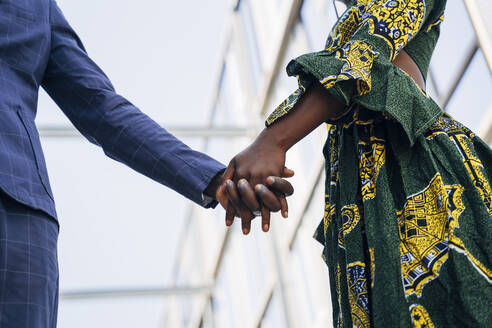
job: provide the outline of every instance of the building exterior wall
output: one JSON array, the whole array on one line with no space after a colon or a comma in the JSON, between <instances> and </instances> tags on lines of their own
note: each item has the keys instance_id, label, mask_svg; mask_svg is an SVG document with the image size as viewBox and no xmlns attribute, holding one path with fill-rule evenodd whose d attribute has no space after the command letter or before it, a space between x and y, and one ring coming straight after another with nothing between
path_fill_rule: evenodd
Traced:
<instances>
[{"instance_id":1,"label":"building exterior wall","mask_svg":"<svg viewBox=\"0 0 492 328\"><path fill-rule=\"evenodd\" d=\"M290 199L290 218L286 220L274 215L271 234L263 234L255 224L251 236L242 237L238 222L230 231L223 228L223 212L209 213L206 220L200 210L194 210L187 244L178 266L176 281L183 284L196 283L206 277L206 281L215 282L212 292L190 300L183 300L177 297L169 303L168 316L184 327L326 327L332 325L328 271L321 258L321 246L311 237L323 214L323 161L321 150L326 135L325 127L321 127L288 153L287 166L297 170L293 182L297 192ZM244 138L232 140L210 140L207 149L213 153L225 148L229 156L245 147L261 129L266 115L297 87L295 79L286 77L284 69L289 60L303 53L322 49L326 37L336 18L332 2L327 0L283 1L240 0L232 14L231 33L223 56L224 70L219 84L213 125L234 124L250 127L250 134ZM443 36L432 62L428 83L429 93L448 111L473 129L477 129L492 100L490 93L483 92L492 86L492 81L484 55L477 43L474 29L469 18L463 15L466 9L463 1L449 1L449 10L443 27ZM343 11L343 5L337 2L339 14ZM197 248L205 253L197 255Z\"/></svg>"}]
</instances>

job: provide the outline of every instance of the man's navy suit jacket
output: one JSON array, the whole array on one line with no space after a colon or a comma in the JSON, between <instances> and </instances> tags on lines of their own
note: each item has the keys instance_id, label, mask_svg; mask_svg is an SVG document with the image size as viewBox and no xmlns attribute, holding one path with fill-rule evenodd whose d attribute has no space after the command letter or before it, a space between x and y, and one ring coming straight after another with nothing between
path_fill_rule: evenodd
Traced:
<instances>
[{"instance_id":1,"label":"man's navy suit jacket","mask_svg":"<svg viewBox=\"0 0 492 328\"><path fill-rule=\"evenodd\" d=\"M204 154L192 150L167 132L123 97L117 94L108 78L88 56L80 40L65 18L54 0L0 0L0 189L18 201L33 208L42 210L56 219L56 212L38 132L34 122L37 110L38 90L42 86L82 134L91 142L102 147L108 156L127 165L153 179L171 188L197 203L204 204L202 193L214 176L222 169L223 165Z\"/></svg>"}]
</instances>

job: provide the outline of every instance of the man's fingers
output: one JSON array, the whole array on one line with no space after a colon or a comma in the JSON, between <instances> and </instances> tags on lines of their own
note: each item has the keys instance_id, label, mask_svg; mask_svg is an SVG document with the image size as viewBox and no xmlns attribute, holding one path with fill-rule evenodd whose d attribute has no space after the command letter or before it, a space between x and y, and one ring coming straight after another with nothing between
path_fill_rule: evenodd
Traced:
<instances>
[{"instance_id":1,"label":"man's fingers","mask_svg":"<svg viewBox=\"0 0 492 328\"><path fill-rule=\"evenodd\" d=\"M233 206L235 210L237 215L240 215L239 211L240 199L238 194L236 190L235 184L230 180L227 180L225 184L226 193L228 197L229 201L228 204L230 204Z\"/></svg>"},{"instance_id":2,"label":"man's fingers","mask_svg":"<svg viewBox=\"0 0 492 328\"><path fill-rule=\"evenodd\" d=\"M251 229L251 219L244 219L243 217L242 222L242 230L244 235L248 235Z\"/></svg>"},{"instance_id":3,"label":"man's fingers","mask_svg":"<svg viewBox=\"0 0 492 328\"><path fill-rule=\"evenodd\" d=\"M256 197L256 195L254 191L248 181L244 179L240 179L238 183L238 188L241 199L244 204L251 212L256 212L260 210L260 205Z\"/></svg>"},{"instance_id":4,"label":"man's fingers","mask_svg":"<svg viewBox=\"0 0 492 328\"><path fill-rule=\"evenodd\" d=\"M295 174L296 173L292 170L286 167L284 167L282 177L287 178L293 177Z\"/></svg>"},{"instance_id":5,"label":"man's fingers","mask_svg":"<svg viewBox=\"0 0 492 328\"><path fill-rule=\"evenodd\" d=\"M266 183L269 189L270 189L275 192L288 196L290 196L294 193L294 189L291 183L284 179L277 177L271 176L266 179Z\"/></svg>"},{"instance_id":6,"label":"man's fingers","mask_svg":"<svg viewBox=\"0 0 492 328\"><path fill-rule=\"evenodd\" d=\"M235 211L233 206L230 202L227 206L226 210L226 214L225 219L226 226L230 227L234 223Z\"/></svg>"},{"instance_id":7,"label":"man's fingers","mask_svg":"<svg viewBox=\"0 0 492 328\"><path fill-rule=\"evenodd\" d=\"M220 185L218 189L217 188L216 197L217 201L219 202L224 209L227 209L228 203L228 198L226 193L225 184L221 184L223 185Z\"/></svg>"},{"instance_id":8,"label":"man's fingers","mask_svg":"<svg viewBox=\"0 0 492 328\"><path fill-rule=\"evenodd\" d=\"M239 215L243 221L245 220L250 221L254 218L253 214L242 204L240 197L237 191L236 186L231 180L227 180L226 183L226 190L230 203L232 203L236 212L236 215Z\"/></svg>"},{"instance_id":9,"label":"man's fingers","mask_svg":"<svg viewBox=\"0 0 492 328\"><path fill-rule=\"evenodd\" d=\"M270 228L270 218L271 214L269 210L263 206L261 209L262 223L262 229L264 232L268 232Z\"/></svg>"},{"instance_id":10,"label":"man's fingers","mask_svg":"<svg viewBox=\"0 0 492 328\"><path fill-rule=\"evenodd\" d=\"M261 184L259 184L255 186L255 192L258 197L261 201L264 206L268 209L273 212L277 212L281 209L281 205L279 200L277 196L270 190L265 186Z\"/></svg>"}]
</instances>

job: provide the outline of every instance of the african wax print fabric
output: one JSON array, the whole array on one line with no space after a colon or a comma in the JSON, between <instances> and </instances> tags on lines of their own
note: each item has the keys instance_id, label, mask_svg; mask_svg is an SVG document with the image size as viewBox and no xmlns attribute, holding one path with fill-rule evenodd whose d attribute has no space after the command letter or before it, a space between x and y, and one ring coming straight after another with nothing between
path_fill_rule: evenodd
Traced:
<instances>
[{"instance_id":1,"label":"african wax print fabric","mask_svg":"<svg viewBox=\"0 0 492 328\"><path fill-rule=\"evenodd\" d=\"M358 0L352 2L330 33L325 50L297 58L288 65L287 73L298 77L299 88L276 109L266 122L267 127L295 109L295 105L312 83L318 82L347 106L347 112L340 118L327 123L328 137L323 152L326 159L325 213L314 237L324 245L323 257L328 266L333 306L334 327L490 327L492 316L492 202L492 151L478 136L448 115L404 72L391 63L403 48L414 60L425 77L438 37L446 0Z\"/></svg>"}]
</instances>

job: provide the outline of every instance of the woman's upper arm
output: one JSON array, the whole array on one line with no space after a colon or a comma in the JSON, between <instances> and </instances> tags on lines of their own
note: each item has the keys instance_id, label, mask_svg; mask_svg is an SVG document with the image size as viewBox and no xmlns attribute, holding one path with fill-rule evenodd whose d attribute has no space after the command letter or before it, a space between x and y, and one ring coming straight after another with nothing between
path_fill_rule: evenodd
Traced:
<instances>
[{"instance_id":1,"label":"woman's upper arm","mask_svg":"<svg viewBox=\"0 0 492 328\"><path fill-rule=\"evenodd\" d=\"M393 61L394 65L402 70L409 75L422 90L425 90L425 81L423 76L419 68L412 58L409 56L405 50L402 50L396 57Z\"/></svg>"}]
</instances>

